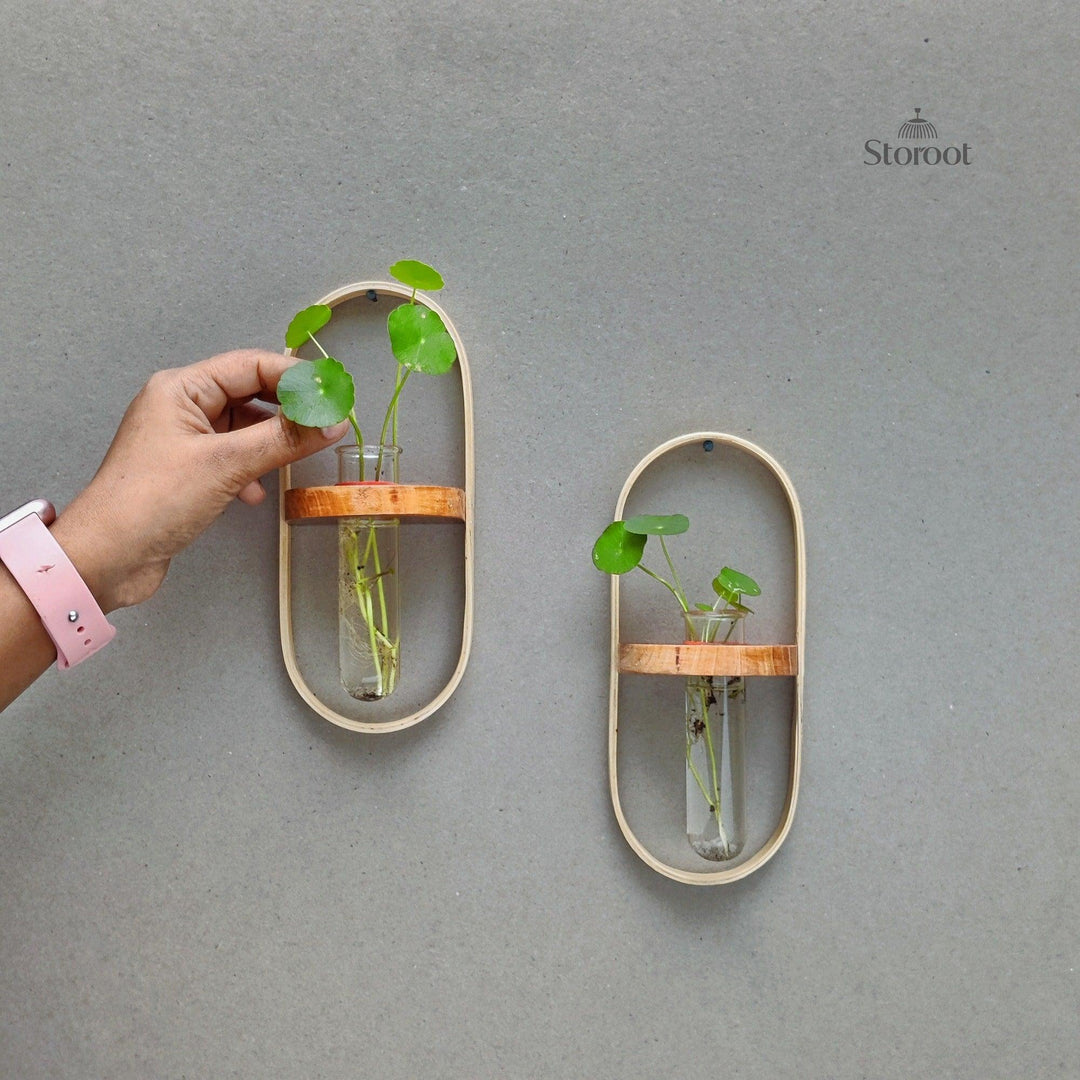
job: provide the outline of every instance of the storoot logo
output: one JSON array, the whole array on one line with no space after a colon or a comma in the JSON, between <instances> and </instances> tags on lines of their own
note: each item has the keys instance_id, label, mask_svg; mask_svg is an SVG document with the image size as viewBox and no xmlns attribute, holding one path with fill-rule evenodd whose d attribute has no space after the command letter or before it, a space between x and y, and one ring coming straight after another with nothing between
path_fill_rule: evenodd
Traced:
<instances>
[{"instance_id":1,"label":"storoot logo","mask_svg":"<svg viewBox=\"0 0 1080 1080\"><path fill-rule=\"evenodd\" d=\"M876 139L868 139L864 144L864 165L970 165L972 161L972 147L967 143L942 147L938 145L894 145L889 142ZM900 125L896 138L922 144L937 140L938 134L935 125L920 115L922 108L915 108L915 116Z\"/></svg>"}]
</instances>

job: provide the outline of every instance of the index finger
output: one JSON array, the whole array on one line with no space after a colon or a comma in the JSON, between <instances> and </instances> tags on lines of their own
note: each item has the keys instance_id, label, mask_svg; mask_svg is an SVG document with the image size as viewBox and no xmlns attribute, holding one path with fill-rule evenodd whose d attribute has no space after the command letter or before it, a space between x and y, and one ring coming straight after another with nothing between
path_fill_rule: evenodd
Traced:
<instances>
[{"instance_id":1,"label":"index finger","mask_svg":"<svg viewBox=\"0 0 1080 1080\"><path fill-rule=\"evenodd\" d=\"M257 397L276 403L276 387L285 370L297 363L297 358L261 349L240 349L223 353L191 365L177 369L177 375L188 396L211 420L216 419L229 406Z\"/></svg>"}]
</instances>

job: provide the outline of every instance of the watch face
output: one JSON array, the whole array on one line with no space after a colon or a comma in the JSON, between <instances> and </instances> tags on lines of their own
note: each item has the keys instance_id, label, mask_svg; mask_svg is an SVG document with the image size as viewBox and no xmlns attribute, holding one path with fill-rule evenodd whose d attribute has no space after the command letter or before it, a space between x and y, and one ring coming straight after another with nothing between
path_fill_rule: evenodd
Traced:
<instances>
[{"instance_id":1,"label":"watch face","mask_svg":"<svg viewBox=\"0 0 1080 1080\"><path fill-rule=\"evenodd\" d=\"M36 514L45 525L50 525L55 520L56 514L53 505L45 499L34 499L16 510L0 518L0 532L31 514Z\"/></svg>"}]
</instances>

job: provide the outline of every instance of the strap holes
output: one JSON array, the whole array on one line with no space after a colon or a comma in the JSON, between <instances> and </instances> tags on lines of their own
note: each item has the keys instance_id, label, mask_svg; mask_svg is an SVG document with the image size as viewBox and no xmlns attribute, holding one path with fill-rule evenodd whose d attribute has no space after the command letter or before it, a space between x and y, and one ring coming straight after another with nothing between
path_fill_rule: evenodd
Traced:
<instances>
[{"instance_id":1,"label":"strap holes","mask_svg":"<svg viewBox=\"0 0 1080 1080\"><path fill-rule=\"evenodd\" d=\"M83 643L86 646L90 645L92 639L88 638L86 638Z\"/></svg>"},{"instance_id":2,"label":"strap holes","mask_svg":"<svg viewBox=\"0 0 1080 1080\"><path fill-rule=\"evenodd\" d=\"M77 633L81 634L85 632L85 628L83 626L79 626L78 628L77 626Z\"/></svg>"}]
</instances>

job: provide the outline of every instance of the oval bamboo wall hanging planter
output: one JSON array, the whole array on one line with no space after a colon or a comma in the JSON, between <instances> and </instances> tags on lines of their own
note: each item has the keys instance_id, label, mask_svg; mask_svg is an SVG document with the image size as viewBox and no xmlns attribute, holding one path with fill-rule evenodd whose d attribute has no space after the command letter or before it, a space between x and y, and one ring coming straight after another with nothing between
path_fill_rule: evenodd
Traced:
<instances>
[{"instance_id":1,"label":"oval bamboo wall hanging planter","mask_svg":"<svg viewBox=\"0 0 1080 1080\"><path fill-rule=\"evenodd\" d=\"M752 456L767 467L782 488L790 514L795 560L795 641L777 644L723 644L712 638L680 644L623 643L620 630L620 577L613 573L611 580L611 631L608 759L611 800L621 830L632 849L652 869L679 882L697 885L713 885L735 882L759 868L775 854L791 829L797 799L801 760L801 722L803 691L803 649L805 614L805 540L800 506L792 483L780 465L760 447L736 436L713 432L693 432L665 442L641 460L628 477L617 502L614 518L621 521L627 499L642 472L665 453L695 443L723 445ZM621 803L618 772L619 696L620 676L626 674L697 676L725 676L727 683L739 677L790 676L794 681L786 793L777 825L764 844L748 857L728 868L692 870L670 865L650 851L631 828Z\"/></svg>"},{"instance_id":2,"label":"oval bamboo wall hanging planter","mask_svg":"<svg viewBox=\"0 0 1080 1080\"><path fill-rule=\"evenodd\" d=\"M293 487L290 466L279 470L279 625L283 657L289 676L303 700L320 716L344 729L376 735L401 730L426 719L447 701L460 682L468 662L471 644L474 601L473 558L474 451L473 406L470 372L464 345L453 323L437 303L418 292L415 301L439 315L455 345L462 390L464 437L464 488L390 482L365 482L361 464L360 480L331 486ZM373 541L383 524L422 522L464 525L464 560L462 565L464 600L460 654L449 680L431 701L402 718L370 722L344 715L319 698L305 677L298 662L294 626L293 575L293 528L310 525L333 525L348 519L362 519ZM409 300L414 291L398 282L364 281L338 288L317 302L331 308L364 295L376 298L384 296ZM378 566L378 540L370 549ZM378 459L381 468L384 454L380 451ZM288 349L287 355L296 355L296 349ZM374 616L368 622L374 628Z\"/></svg>"}]
</instances>

